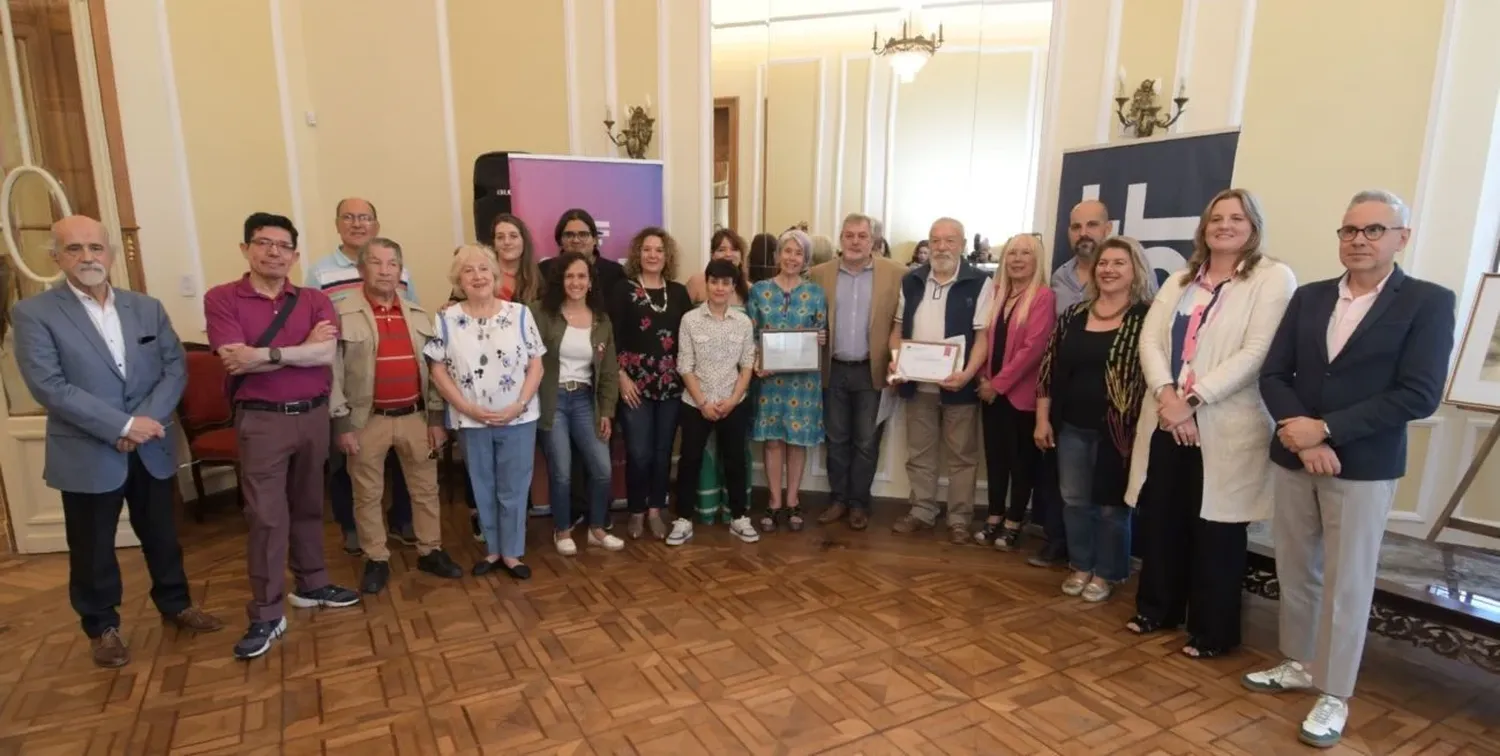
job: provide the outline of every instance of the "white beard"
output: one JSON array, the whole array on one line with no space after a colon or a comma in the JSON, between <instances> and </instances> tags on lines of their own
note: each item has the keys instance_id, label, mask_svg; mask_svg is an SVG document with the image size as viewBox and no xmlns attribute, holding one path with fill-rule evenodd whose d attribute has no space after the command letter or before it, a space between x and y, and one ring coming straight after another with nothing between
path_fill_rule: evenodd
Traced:
<instances>
[{"instance_id":1,"label":"white beard","mask_svg":"<svg viewBox=\"0 0 1500 756\"><path fill-rule=\"evenodd\" d=\"M82 270L77 275L79 280L84 286L89 287L97 286L104 283L107 279L107 272L100 270Z\"/></svg>"}]
</instances>

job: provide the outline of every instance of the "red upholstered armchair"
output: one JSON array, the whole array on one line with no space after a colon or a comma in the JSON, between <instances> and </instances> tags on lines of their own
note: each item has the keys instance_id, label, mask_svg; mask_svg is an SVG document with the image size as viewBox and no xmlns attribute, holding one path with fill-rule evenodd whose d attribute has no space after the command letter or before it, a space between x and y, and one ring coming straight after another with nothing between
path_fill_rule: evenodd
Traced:
<instances>
[{"instance_id":1,"label":"red upholstered armchair","mask_svg":"<svg viewBox=\"0 0 1500 756\"><path fill-rule=\"evenodd\" d=\"M178 406L178 416L188 444L192 477L197 497L194 513L195 520L202 521L205 501L202 467L233 467L238 485L240 472L237 437L233 425L233 412L225 392L227 376L220 361L207 345L199 343L185 343L187 384Z\"/></svg>"}]
</instances>

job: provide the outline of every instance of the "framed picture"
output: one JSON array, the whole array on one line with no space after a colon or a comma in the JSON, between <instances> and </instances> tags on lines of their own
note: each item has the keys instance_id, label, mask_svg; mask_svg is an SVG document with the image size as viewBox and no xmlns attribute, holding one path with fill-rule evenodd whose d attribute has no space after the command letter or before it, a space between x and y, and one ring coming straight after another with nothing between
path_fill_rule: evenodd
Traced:
<instances>
[{"instance_id":1,"label":"framed picture","mask_svg":"<svg viewBox=\"0 0 1500 756\"><path fill-rule=\"evenodd\" d=\"M1500 412L1500 274L1493 273L1483 276L1475 302L1467 323L1445 400L1449 404L1467 408Z\"/></svg>"}]
</instances>

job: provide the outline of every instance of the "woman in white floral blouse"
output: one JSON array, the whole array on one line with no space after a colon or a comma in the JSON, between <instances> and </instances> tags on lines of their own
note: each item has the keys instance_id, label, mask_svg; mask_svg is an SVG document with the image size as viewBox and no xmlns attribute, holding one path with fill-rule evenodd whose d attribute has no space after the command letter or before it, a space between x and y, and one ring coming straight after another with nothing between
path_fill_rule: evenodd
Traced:
<instances>
[{"instance_id":1,"label":"woman in white floral blouse","mask_svg":"<svg viewBox=\"0 0 1500 756\"><path fill-rule=\"evenodd\" d=\"M705 269L707 301L682 317L676 363L684 385L683 405L678 423L681 431L676 504L677 517L665 542L670 546L680 546L693 537L692 518L697 506L697 476L680 472L699 470L710 432L716 437L719 457L723 461L731 517L730 532L747 543L760 539L748 516L746 445L752 409L744 404L757 354L751 320L744 312L729 305L734 294L743 302L748 294L738 268L728 260L713 259Z\"/></svg>"},{"instance_id":2,"label":"woman in white floral blouse","mask_svg":"<svg viewBox=\"0 0 1500 756\"><path fill-rule=\"evenodd\" d=\"M524 305L498 299L495 283L500 270L493 252L478 245L466 245L455 254L449 272L450 282L464 292L466 299L443 308L435 315L434 337L423 351L432 364L431 378L448 404L448 425L457 430L477 504L488 553L472 570L476 577L500 568L516 579L528 579L532 571L520 561L525 545L526 496L531 483L539 413L537 393L543 374L541 357L546 351L532 315Z\"/></svg>"}]
</instances>

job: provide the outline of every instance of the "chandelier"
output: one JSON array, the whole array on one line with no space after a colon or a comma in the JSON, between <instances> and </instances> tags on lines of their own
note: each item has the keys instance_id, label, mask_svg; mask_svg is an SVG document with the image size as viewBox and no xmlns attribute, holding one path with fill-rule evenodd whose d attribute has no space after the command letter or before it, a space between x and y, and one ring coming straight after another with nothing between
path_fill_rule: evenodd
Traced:
<instances>
[{"instance_id":1,"label":"chandelier","mask_svg":"<svg viewBox=\"0 0 1500 756\"><path fill-rule=\"evenodd\" d=\"M921 34L911 35L917 28L916 17L921 7L918 3L908 9L907 18L902 21L900 37L888 37L882 46L878 28L874 31L872 39L872 52L888 59L894 73L902 83L911 83L925 64L943 44L943 26L939 24L936 34L930 38Z\"/></svg>"}]
</instances>

